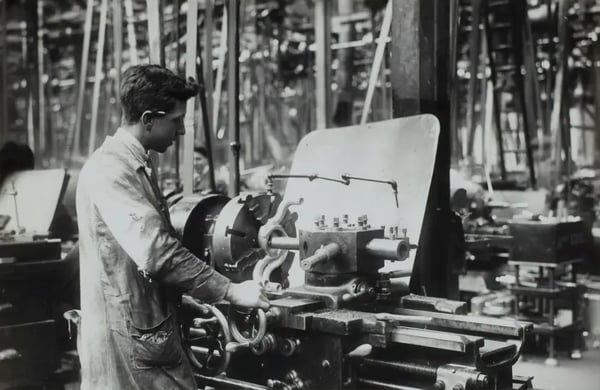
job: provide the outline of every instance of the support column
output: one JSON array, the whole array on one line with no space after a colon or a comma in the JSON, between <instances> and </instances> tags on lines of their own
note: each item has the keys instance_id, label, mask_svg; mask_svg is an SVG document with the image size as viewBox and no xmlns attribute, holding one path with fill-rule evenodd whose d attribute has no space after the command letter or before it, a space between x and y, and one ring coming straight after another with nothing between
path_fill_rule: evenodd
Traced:
<instances>
[{"instance_id":1,"label":"support column","mask_svg":"<svg viewBox=\"0 0 600 390\"><path fill-rule=\"evenodd\" d=\"M213 93L214 89L213 74L213 41L212 43L213 36L214 20L213 22L214 4L214 0L204 0L205 7L204 18L204 51L203 55L204 79L207 108L207 113L213 113ZM208 115L208 121L210 125L210 128L214 130L212 115Z\"/></svg>"},{"instance_id":2,"label":"support column","mask_svg":"<svg viewBox=\"0 0 600 390\"><path fill-rule=\"evenodd\" d=\"M440 133L431 185L424 219L410 285L412 292L443 297L454 297L457 293L457 276L452 274L449 237L450 217L449 171L450 165L450 103L448 90L450 34L450 6L448 1L424 0L392 0L393 4L391 73L393 94L393 115L397 117L427 113L435 114L440 123Z\"/></svg>"},{"instance_id":3,"label":"support column","mask_svg":"<svg viewBox=\"0 0 600 390\"><path fill-rule=\"evenodd\" d=\"M594 156L594 167L600 167L600 41L596 40L593 45L593 75L594 111L594 125L595 129L594 138L595 151Z\"/></svg>"},{"instance_id":4,"label":"support column","mask_svg":"<svg viewBox=\"0 0 600 390\"><path fill-rule=\"evenodd\" d=\"M121 73L122 63L123 41L123 19L122 6L123 8L122 0L113 0L112 18L113 22L113 44L114 50L113 57L114 55L115 78L114 82L115 88L115 95L117 103L117 106L120 106L120 91ZM120 111L119 113L119 121L120 119Z\"/></svg>"},{"instance_id":5,"label":"support column","mask_svg":"<svg viewBox=\"0 0 600 390\"><path fill-rule=\"evenodd\" d=\"M7 59L8 55L7 40L6 8L6 0L0 0L0 45L2 48L2 54L0 57L1 64L0 71L0 81L1 85L0 96L0 140L6 140L8 133L8 122L9 124L7 106L8 102L7 97L8 96L7 92L9 88L7 74Z\"/></svg>"},{"instance_id":6,"label":"support column","mask_svg":"<svg viewBox=\"0 0 600 390\"><path fill-rule=\"evenodd\" d=\"M337 58L339 62L339 66L336 72L336 79L338 87L338 93L336 105L332 120L336 126L348 126L352 124L353 120L353 111L354 91L352 83L352 78L354 71L353 54L355 50L351 47L337 50ZM352 42L355 38L355 30L353 21L341 22L339 37L339 43ZM338 1L338 12L340 17L351 15L354 11L354 1Z\"/></svg>"},{"instance_id":7,"label":"support column","mask_svg":"<svg viewBox=\"0 0 600 390\"><path fill-rule=\"evenodd\" d=\"M183 173L182 177L183 185L183 192L184 196L189 196L193 193L194 182L193 178L194 172L194 152L195 130L195 109L196 98L187 99L186 106L186 112L184 120L185 132L183 143ZM186 77L197 77L197 67L196 63L197 53L197 40L198 36L196 27L198 23L198 0L188 0L187 7L186 32L186 54L185 71Z\"/></svg>"},{"instance_id":8,"label":"support column","mask_svg":"<svg viewBox=\"0 0 600 390\"><path fill-rule=\"evenodd\" d=\"M239 62L238 58L239 54L239 11L240 7L239 0L229 0L227 3L227 9L228 31L227 37L228 41L227 71L228 105L228 128L230 144L229 165L230 172L229 177L228 195L231 197L237 196L240 191L240 164L239 160L241 147L240 143L239 112Z\"/></svg>"},{"instance_id":9,"label":"support column","mask_svg":"<svg viewBox=\"0 0 600 390\"><path fill-rule=\"evenodd\" d=\"M315 0L315 31L316 53L316 97L317 129L329 128L331 124L331 92L331 45L330 41L331 29L331 12L332 2L328 0Z\"/></svg>"}]
</instances>

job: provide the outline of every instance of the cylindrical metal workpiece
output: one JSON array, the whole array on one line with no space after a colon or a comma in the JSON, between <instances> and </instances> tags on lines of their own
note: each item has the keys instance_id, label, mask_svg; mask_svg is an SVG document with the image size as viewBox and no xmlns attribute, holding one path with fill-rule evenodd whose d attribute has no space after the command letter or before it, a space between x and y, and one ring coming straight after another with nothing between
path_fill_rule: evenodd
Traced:
<instances>
[{"instance_id":1,"label":"cylindrical metal workpiece","mask_svg":"<svg viewBox=\"0 0 600 390\"><path fill-rule=\"evenodd\" d=\"M303 270L306 271L310 270L313 266L319 263L328 261L338 254L339 254L341 250L340 246L336 243L330 243L318 249L317 249L313 255L306 258L300 262L300 265Z\"/></svg>"},{"instance_id":2,"label":"cylindrical metal workpiece","mask_svg":"<svg viewBox=\"0 0 600 390\"><path fill-rule=\"evenodd\" d=\"M273 236L270 240L270 247L274 249L284 249L299 250L299 242L298 238L294 237L280 236Z\"/></svg>"},{"instance_id":3,"label":"cylindrical metal workpiece","mask_svg":"<svg viewBox=\"0 0 600 390\"><path fill-rule=\"evenodd\" d=\"M408 256L410 248L409 242L405 240L390 239L374 238L366 246L366 250L370 255L389 260L405 260Z\"/></svg>"}]
</instances>

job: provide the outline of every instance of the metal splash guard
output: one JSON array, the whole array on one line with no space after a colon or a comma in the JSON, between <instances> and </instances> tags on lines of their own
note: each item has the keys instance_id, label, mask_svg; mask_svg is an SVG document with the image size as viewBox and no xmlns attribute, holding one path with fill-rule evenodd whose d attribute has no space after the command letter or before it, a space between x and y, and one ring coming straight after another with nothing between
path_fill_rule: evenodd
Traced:
<instances>
[{"instance_id":1,"label":"metal splash guard","mask_svg":"<svg viewBox=\"0 0 600 390\"><path fill-rule=\"evenodd\" d=\"M424 216L426 204L432 177L440 127L436 116L424 114L361 125L313 131L304 137L298 145L290 172L291 175L315 175L342 180L343 175L386 181L395 180L398 190L398 207L392 188L382 183L350 180L348 184L326 180L288 179L283 202L303 198L303 204L295 208L299 215L297 223L297 229L313 229L315 216L324 215L329 225L332 219L347 214L353 223L360 215L367 215L370 226L397 226L401 229L406 229L412 243L418 243ZM412 267L412 261L407 261L401 268Z\"/></svg>"}]
</instances>

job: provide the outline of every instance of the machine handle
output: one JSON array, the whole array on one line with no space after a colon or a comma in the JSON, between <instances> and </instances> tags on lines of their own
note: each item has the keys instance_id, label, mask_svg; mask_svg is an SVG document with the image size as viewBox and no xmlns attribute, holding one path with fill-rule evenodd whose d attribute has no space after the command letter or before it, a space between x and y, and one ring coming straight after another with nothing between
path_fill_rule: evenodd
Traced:
<instances>
[{"instance_id":1,"label":"machine handle","mask_svg":"<svg viewBox=\"0 0 600 390\"><path fill-rule=\"evenodd\" d=\"M18 358L22 355L16 350L12 348L7 348L9 349L0 350L0 361L4 361L13 360Z\"/></svg>"},{"instance_id":2,"label":"machine handle","mask_svg":"<svg viewBox=\"0 0 600 390\"><path fill-rule=\"evenodd\" d=\"M315 265L322 262L326 262L330 260L341 252L341 247L336 243L330 243L316 250L314 254L302 260L300 263L301 268L305 271L308 271Z\"/></svg>"}]
</instances>

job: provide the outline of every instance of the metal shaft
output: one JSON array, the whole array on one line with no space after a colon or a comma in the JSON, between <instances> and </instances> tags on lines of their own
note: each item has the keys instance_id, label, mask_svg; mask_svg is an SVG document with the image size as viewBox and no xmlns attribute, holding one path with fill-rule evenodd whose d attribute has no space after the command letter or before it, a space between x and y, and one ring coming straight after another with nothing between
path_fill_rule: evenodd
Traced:
<instances>
[{"instance_id":1,"label":"metal shaft","mask_svg":"<svg viewBox=\"0 0 600 390\"><path fill-rule=\"evenodd\" d=\"M274 249L284 249L299 250L299 243L298 238L294 237L272 237L270 243L270 247Z\"/></svg>"},{"instance_id":2,"label":"metal shaft","mask_svg":"<svg viewBox=\"0 0 600 390\"><path fill-rule=\"evenodd\" d=\"M338 254L341 250L340 246L336 243L331 243L321 248L317 249L313 255L306 258L300 262L300 266L304 271L308 271L315 265L319 263L328 261Z\"/></svg>"},{"instance_id":3,"label":"metal shaft","mask_svg":"<svg viewBox=\"0 0 600 390\"><path fill-rule=\"evenodd\" d=\"M390 260L405 260L408 256L410 248L408 242L404 240L384 239L377 238L371 240L366 246L365 248L370 255Z\"/></svg>"}]
</instances>

